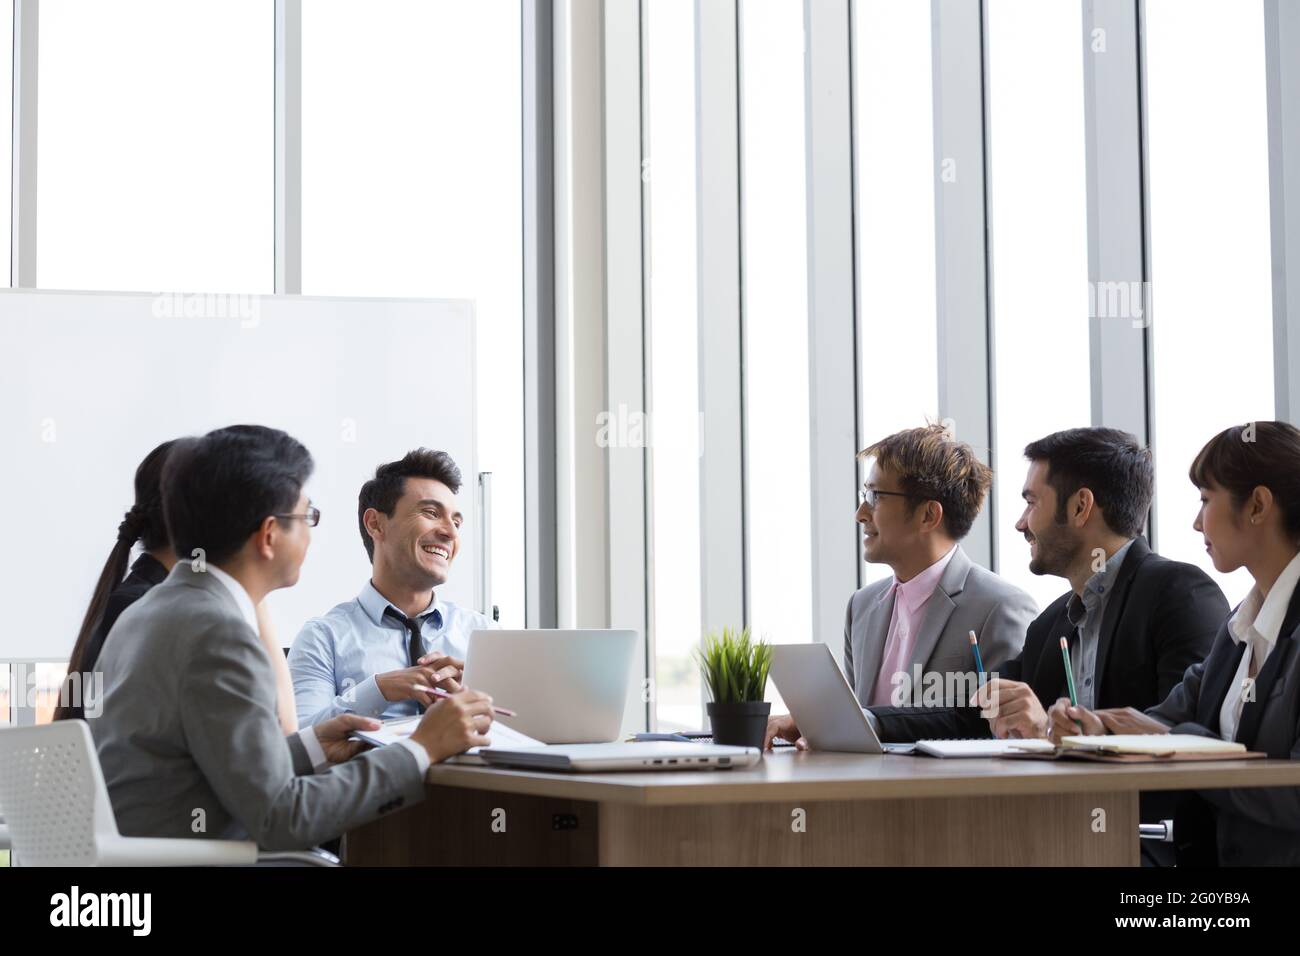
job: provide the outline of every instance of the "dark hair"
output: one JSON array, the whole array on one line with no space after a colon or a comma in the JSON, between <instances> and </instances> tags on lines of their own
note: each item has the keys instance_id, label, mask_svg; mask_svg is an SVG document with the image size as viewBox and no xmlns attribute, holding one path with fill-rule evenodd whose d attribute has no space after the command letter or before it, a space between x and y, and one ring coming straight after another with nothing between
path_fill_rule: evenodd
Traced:
<instances>
[{"instance_id":1,"label":"dark hair","mask_svg":"<svg viewBox=\"0 0 1300 956\"><path fill-rule=\"evenodd\" d=\"M462 475L454 460L446 452L421 448L408 452L401 460L378 465L374 477L363 485L359 494L358 521L363 544L373 564L374 546L363 520L365 512L371 507L391 518L397 502L404 492L406 479L410 477L430 479L442 482L454 493L458 493L462 482Z\"/></svg>"},{"instance_id":2,"label":"dark hair","mask_svg":"<svg viewBox=\"0 0 1300 956\"><path fill-rule=\"evenodd\" d=\"M875 443L859 453L859 458L874 457L879 465L897 474L904 491L918 499L937 501L942 506L944 528L952 538L959 540L968 533L981 507L992 480L992 472L977 456L969 444L956 441L944 426L933 424L897 432ZM916 508L915 502L910 502L909 514Z\"/></svg>"},{"instance_id":3,"label":"dark hair","mask_svg":"<svg viewBox=\"0 0 1300 956\"><path fill-rule=\"evenodd\" d=\"M1027 445L1023 453L1030 461L1044 461L1047 466L1047 481L1057 494L1056 523L1065 523L1068 499L1084 486L1090 490L1108 528L1123 537L1135 537L1142 531L1152 499L1154 474L1151 453L1139 443L1135 436L1119 429L1100 427L1083 427L1056 432Z\"/></svg>"},{"instance_id":4,"label":"dark hair","mask_svg":"<svg viewBox=\"0 0 1300 956\"><path fill-rule=\"evenodd\" d=\"M209 432L201 438L185 440L170 455L163 477L163 505L175 552L180 559L188 559L200 548L207 562L219 564L236 554L267 516L291 512L315 466L309 452L302 444L281 430L255 425L235 425Z\"/></svg>"},{"instance_id":5,"label":"dark hair","mask_svg":"<svg viewBox=\"0 0 1300 956\"><path fill-rule=\"evenodd\" d=\"M1199 452L1189 468L1189 479L1199 488L1220 488L1227 491L1236 507L1240 508L1259 485L1268 488L1282 511L1285 530L1292 539L1300 539L1300 430L1288 422L1261 421L1230 427L1213 437Z\"/></svg>"},{"instance_id":6,"label":"dark hair","mask_svg":"<svg viewBox=\"0 0 1300 956\"><path fill-rule=\"evenodd\" d=\"M92 670L96 661L89 658L91 639L103 621L111 593L122 581L126 573L130 554L136 541L141 541L144 551L153 551L169 542L163 515L161 487L163 468L175 439L160 444L147 454L137 467L134 477L134 502L119 525L116 540L97 581L70 656L65 683L71 680L73 674ZM66 686L54 715L56 720L78 716L66 702L72 699Z\"/></svg>"}]
</instances>

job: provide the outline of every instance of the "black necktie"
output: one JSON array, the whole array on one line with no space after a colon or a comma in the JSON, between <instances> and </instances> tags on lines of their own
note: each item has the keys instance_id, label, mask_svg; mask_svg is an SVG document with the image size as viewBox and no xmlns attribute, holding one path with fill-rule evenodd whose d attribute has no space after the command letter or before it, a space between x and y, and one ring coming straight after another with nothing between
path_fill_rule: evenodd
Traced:
<instances>
[{"instance_id":1,"label":"black necktie","mask_svg":"<svg viewBox=\"0 0 1300 956\"><path fill-rule=\"evenodd\" d=\"M422 655L421 626L420 618L408 618L391 606L384 611L384 617L399 622L409 631L408 648L408 666L417 666L419 659ZM425 708L421 705L417 704L422 713Z\"/></svg>"}]
</instances>

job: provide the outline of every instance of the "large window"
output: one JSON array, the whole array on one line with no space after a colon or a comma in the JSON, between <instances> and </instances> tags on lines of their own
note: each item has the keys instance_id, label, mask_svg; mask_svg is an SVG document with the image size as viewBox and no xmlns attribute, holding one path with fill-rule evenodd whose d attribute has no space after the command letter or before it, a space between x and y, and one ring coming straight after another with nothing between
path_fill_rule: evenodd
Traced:
<instances>
[{"instance_id":1,"label":"large window","mask_svg":"<svg viewBox=\"0 0 1300 956\"><path fill-rule=\"evenodd\" d=\"M273 285L273 85L274 21L263 0L43 0L39 10L38 284L43 288L152 291L173 290L270 293Z\"/></svg>"},{"instance_id":2,"label":"large window","mask_svg":"<svg viewBox=\"0 0 1300 956\"><path fill-rule=\"evenodd\" d=\"M1081 26L1079 4L1020 0L990 0L988 7L988 48L990 191L996 428L994 497L999 574L1031 593L1042 607L1069 588L1061 578L1033 576L1028 570L1028 547L1014 526L1024 507L1021 495L1027 466L1022 451L1029 442L1059 429L1090 425L1089 337L1085 128Z\"/></svg>"},{"instance_id":3,"label":"large window","mask_svg":"<svg viewBox=\"0 0 1300 956\"><path fill-rule=\"evenodd\" d=\"M891 0L856 0L853 6L856 148L857 244L861 441L864 446L894 432L938 420L935 236L935 197L931 6L927 3L910 3ZM865 582L891 575L888 565L865 565ZM845 522L853 521L853 502L846 501Z\"/></svg>"},{"instance_id":4,"label":"large window","mask_svg":"<svg viewBox=\"0 0 1300 956\"><path fill-rule=\"evenodd\" d=\"M13 3L2 3L0 7L0 178L0 189L5 190L0 197L0 209L4 210L0 217L0 270L0 274L8 278L10 271L11 243L11 194L9 187L12 171L12 135ZM0 720L5 716L0 709Z\"/></svg>"},{"instance_id":5,"label":"large window","mask_svg":"<svg viewBox=\"0 0 1300 956\"><path fill-rule=\"evenodd\" d=\"M366 374L408 374L428 377L431 401L451 401L476 410L480 469L493 472L492 591L504 625L524 625L522 367L521 26L518 0L374 0L362 7L346 0L313 0L303 6L302 144L303 292L307 294L469 298L477 302L477 395L465 396L438 394L438 355L412 356L408 369L366 370Z\"/></svg>"},{"instance_id":6,"label":"large window","mask_svg":"<svg viewBox=\"0 0 1300 956\"><path fill-rule=\"evenodd\" d=\"M11 676L10 664L0 660L0 728L8 726L11 720L12 693L10 688ZM8 867L10 863L9 850L0 850L0 867Z\"/></svg>"},{"instance_id":7,"label":"large window","mask_svg":"<svg viewBox=\"0 0 1300 956\"><path fill-rule=\"evenodd\" d=\"M699 530L700 479L695 144L694 0L660 0L646 5L645 86L646 155L643 166L648 198L647 302L652 430L651 458L652 617L655 649L656 715L660 729L694 729L704 726L700 677L690 652L700 643L701 608Z\"/></svg>"},{"instance_id":8,"label":"large window","mask_svg":"<svg viewBox=\"0 0 1300 956\"><path fill-rule=\"evenodd\" d=\"M1146 5L1152 306L1155 398L1156 532L1161 553L1213 570L1200 535L1192 529L1199 495L1186 476L1195 453L1217 432L1230 425L1274 417L1267 110L1265 76L1263 4L1211 0L1148 0ZM1215 575L1231 603L1245 597L1251 582L1243 569L1230 576Z\"/></svg>"},{"instance_id":9,"label":"large window","mask_svg":"<svg viewBox=\"0 0 1300 956\"><path fill-rule=\"evenodd\" d=\"M59 660L54 662L43 662L25 666L28 671L28 682L23 692L29 696L34 707L36 724L50 723L59 702L60 689L67 674L67 663Z\"/></svg>"},{"instance_id":10,"label":"large window","mask_svg":"<svg viewBox=\"0 0 1300 956\"><path fill-rule=\"evenodd\" d=\"M742 0L740 7L742 220L747 505L750 622L755 634L777 644L812 641L811 555L809 479L810 465L803 4Z\"/></svg>"}]
</instances>

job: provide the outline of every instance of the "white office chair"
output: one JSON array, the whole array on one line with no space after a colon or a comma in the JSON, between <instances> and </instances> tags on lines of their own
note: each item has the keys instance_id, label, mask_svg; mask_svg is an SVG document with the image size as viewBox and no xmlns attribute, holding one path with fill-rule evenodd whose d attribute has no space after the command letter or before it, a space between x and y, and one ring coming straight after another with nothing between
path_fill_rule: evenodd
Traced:
<instances>
[{"instance_id":1,"label":"white office chair","mask_svg":"<svg viewBox=\"0 0 1300 956\"><path fill-rule=\"evenodd\" d=\"M0 803L10 835L14 863L26 866L219 866L287 862L326 866L339 866L338 858L322 851L260 853L254 842L192 838L145 838L120 836L88 726L83 720L64 720L41 726L0 729Z\"/></svg>"}]
</instances>

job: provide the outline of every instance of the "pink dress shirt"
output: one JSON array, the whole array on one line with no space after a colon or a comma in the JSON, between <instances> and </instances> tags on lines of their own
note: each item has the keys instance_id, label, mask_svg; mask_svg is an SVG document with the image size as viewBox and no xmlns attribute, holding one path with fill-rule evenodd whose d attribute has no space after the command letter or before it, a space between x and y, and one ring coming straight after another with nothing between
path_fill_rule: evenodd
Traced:
<instances>
[{"instance_id":1,"label":"pink dress shirt","mask_svg":"<svg viewBox=\"0 0 1300 956\"><path fill-rule=\"evenodd\" d=\"M892 594L895 598L880 668L869 706L890 706L894 703L891 699L895 686L893 678L897 672L906 672L910 663L924 615L924 606L938 585L943 573L956 550L955 545L946 555L908 581L900 583L896 577L879 600L885 602Z\"/></svg>"}]
</instances>

